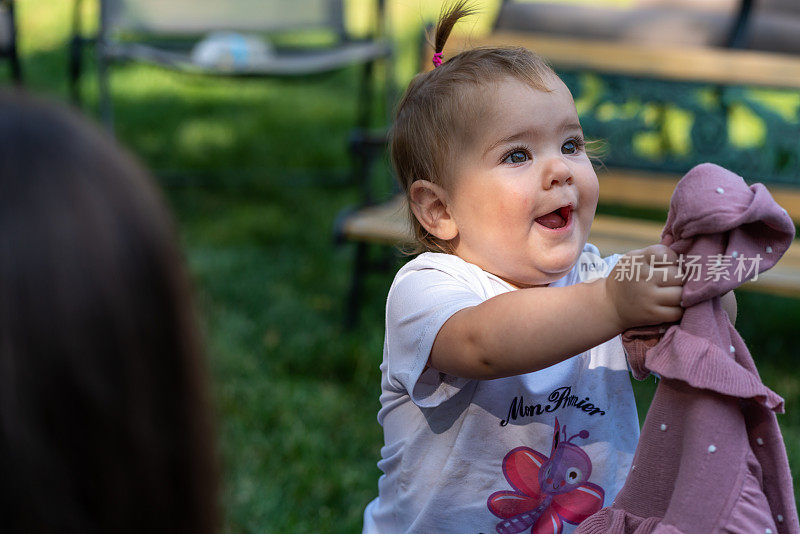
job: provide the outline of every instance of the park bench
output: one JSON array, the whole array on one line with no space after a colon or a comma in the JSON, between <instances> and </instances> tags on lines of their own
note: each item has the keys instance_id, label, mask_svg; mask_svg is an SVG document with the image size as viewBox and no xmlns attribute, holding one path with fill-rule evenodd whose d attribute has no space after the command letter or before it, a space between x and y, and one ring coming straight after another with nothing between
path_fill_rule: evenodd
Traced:
<instances>
[{"instance_id":1,"label":"park bench","mask_svg":"<svg viewBox=\"0 0 800 534\"><path fill-rule=\"evenodd\" d=\"M800 27L800 4L794 0L626 0L625 5L613 0L595 0L581 4L578 9L574 3L553 0L503 0L494 24L495 30L510 30L636 44L686 45L716 48L738 48L795 54L800 53L800 41L796 38Z\"/></svg>"},{"instance_id":2,"label":"park bench","mask_svg":"<svg viewBox=\"0 0 800 534\"><path fill-rule=\"evenodd\" d=\"M484 37L451 37L443 53L446 59L462 49L479 46L525 46L547 59L574 93L586 136L608 140L609 152L599 170L600 204L589 239L605 255L625 252L658 242L673 189L681 176L695 164L708 160L740 173L749 183L764 182L777 202L785 208L797 225L800 221L800 102L791 117L785 118L786 113L762 103L750 88L800 90L800 57L759 51L687 46L664 46L569 38L524 32L496 31ZM338 239L358 243L348 312L353 320L359 304L361 279L368 267L366 246L401 244L411 239L404 201L400 195L380 204L367 197L365 204L340 216L335 229ZM741 288L800 298L800 247L794 244L775 267ZM752 108L761 113L762 144L747 145L747 140L732 144L721 138L741 136L741 132L729 134L734 126L731 114L752 118ZM695 114L691 127L685 128L693 145L689 151L670 131L666 119L671 114L684 122L689 112ZM385 139L378 134L361 139L365 173ZM643 155L636 150L637 132L644 129L644 137L638 137L657 149L657 155ZM661 213L660 220L649 220L640 213L648 209ZM612 211L635 211L635 217L607 214L609 206ZM638 112L627 109L631 101L638 103ZM430 60L430 48L422 56Z\"/></svg>"}]
</instances>

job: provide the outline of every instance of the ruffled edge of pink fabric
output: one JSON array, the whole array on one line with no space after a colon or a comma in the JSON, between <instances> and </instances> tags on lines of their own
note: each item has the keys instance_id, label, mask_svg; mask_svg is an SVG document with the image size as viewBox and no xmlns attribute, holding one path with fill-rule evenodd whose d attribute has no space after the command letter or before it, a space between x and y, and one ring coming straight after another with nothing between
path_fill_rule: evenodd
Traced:
<instances>
[{"instance_id":1,"label":"ruffled edge of pink fabric","mask_svg":"<svg viewBox=\"0 0 800 534\"><path fill-rule=\"evenodd\" d=\"M620 532L640 534L685 534L674 526L662 523L663 519L656 517L643 518L621 509L608 507L602 509L582 522L576 530L574 534L606 534L610 532Z\"/></svg>"},{"instance_id":2,"label":"ruffled edge of pink fabric","mask_svg":"<svg viewBox=\"0 0 800 534\"><path fill-rule=\"evenodd\" d=\"M735 398L751 399L776 412L784 413L784 400L761 382L760 378L741 366L729 353L705 338L690 333L676 325L671 327L658 340L659 333L657 327L627 332L623 337L634 377L641 380L650 372L656 373L663 378L680 380L695 388L708 390Z\"/></svg>"},{"instance_id":3,"label":"ruffled edge of pink fabric","mask_svg":"<svg viewBox=\"0 0 800 534\"><path fill-rule=\"evenodd\" d=\"M765 532L769 529L776 533L782 531L771 514L769 505L757 476L754 472L758 470L758 462L750 451L747 458L748 468L734 504L722 526L721 532ZM635 534L684 534L683 530L673 525L663 523L663 518L655 517L643 518L621 508L607 507L600 510L582 522L576 530L575 534L606 534L610 532L621 532Z\"/></svg>"},{"instance_id":4,"label":"ruffled edge of pink fabric","mask_svg":"<svg viewBox=\"0 0 800 534\"><path fill-rule=\"evenodd\" d=\"M638 380L643 380L650 375L650 371L646 366L646 353L660 341L667 327L648 326L626 330L621 336L623 346L627 355L628 363L633 376Z\"/></svg>"},{"instance_id":5,"label":"ruffled edge of pink fabric","mask_svg":"<svg viewBox=\"0 0 800 534\"><path fill-rule=\"evenodd\" d=\"M761 478L761 467L752 451L748 451L746 462L748 467L736 501L727 522L725 531L732 532L766 532L768 529L776 533L780 531L770 511L770 506L759 479Z\"/></svg>"}]
</instances>

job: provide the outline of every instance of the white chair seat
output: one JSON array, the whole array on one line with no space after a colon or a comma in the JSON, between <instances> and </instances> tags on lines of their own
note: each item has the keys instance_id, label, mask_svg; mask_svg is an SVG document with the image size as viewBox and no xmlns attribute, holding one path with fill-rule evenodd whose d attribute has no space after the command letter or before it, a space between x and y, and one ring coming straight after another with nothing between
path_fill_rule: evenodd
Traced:
<instances>
[{"instance_id":1,"label":"white chair seat","mask_svg":"<svg viewBox=\"0 0 800 534\"><path fill-rule=\"evenodd\" d=\"M229 65L213 68L193 62L190 52L170 50L138 43L113 43L105 50L109 57L116 59L134 59L178 70L195 72L203 74L216 74L250 76L296 76L318 74L334 71L351 64L359 64L370 60L389 56L392 50L387 43L380 41L358 42L358 41L344 43L336 48L306 49L297 49L289 51L278 51L273 55L257 59L242 65Z\"/></svg>"}]
</instances>

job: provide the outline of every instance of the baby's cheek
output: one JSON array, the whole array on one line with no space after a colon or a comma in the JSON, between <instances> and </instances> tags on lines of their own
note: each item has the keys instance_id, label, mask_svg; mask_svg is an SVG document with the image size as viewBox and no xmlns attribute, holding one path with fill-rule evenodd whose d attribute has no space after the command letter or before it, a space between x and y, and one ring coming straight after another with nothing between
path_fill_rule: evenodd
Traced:
<instances>
[{"instance_id":1,"label":"baby's cheek","mask_svg":"<svg viewBox=\"0 0 800 534\"><path fill-rule=\"evenodd\" d=\"M524 193L511 191L503 195L498 195L492 198L484 198L480 204L478 209L489 212L490 217L494 219L498 224L520 224L522 218L526 218L531 214L535 212L536 204L534 200Z\"/></svg>"},{"instance_id":2,"label":"baby's cheek","mask_svg":"<svg viewBox=\"0 0 800 534\"><path fill-rule=\"evenodd\" d=\"M504 211L517 217L528 217L535 214L541 214L543 207L541 199L525 191L520 191L509 195L502 201L503 205Z\"/></svg>"},{"instance_id":3,"label":"baby's cheek","mask_svg":"<svg viewBox=\"0 0 800 534\"><path fill-rule=\"evenodd\" d=\"M599 198L599 185L595 180L595 184L588 184L586 189L581 193L581 206L583 213L582 215L587 219L584 221L590 223L594 218Z\"/></svg>"},{"instance_id":4,"label":"baby's cheek","mask_svg":"<svg viewBox=\"0 0 800 534\"><path fill-rule=\"evenodd\" d=\"M587 203L592 203L596 205L599 199L599 190L600 192L599 182L595 174L593 173L583 181L580 188L581 192L581 200Z\"/></svg>"}]
</instances>

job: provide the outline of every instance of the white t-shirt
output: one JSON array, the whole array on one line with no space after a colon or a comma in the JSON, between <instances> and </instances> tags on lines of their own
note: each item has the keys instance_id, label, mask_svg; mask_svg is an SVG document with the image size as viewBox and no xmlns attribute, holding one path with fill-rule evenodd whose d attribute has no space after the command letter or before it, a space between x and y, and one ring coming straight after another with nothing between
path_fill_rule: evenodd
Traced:
<instances>
[{"instance_id":1,"label":"white t-shirt","mask_svg":"<svg viewBox=\"0 0 800 534\"><path fill-rule=\"evenodd\" d=\"M435 338L442 325L457 311L514 289L501 279L451 254L423 253L399 270L388 293L379 421L384 431L385 446L381 448L379 496L365 508L364 533L429 533L486 534L496 532L499 525L509 520L508 531L529 532L534 515L552 523L555 532L572 533L581 507L609 506L625 481L639 437L639 426L626 360L619 336L551 367L533 373L493 380L470 380L447 375L425 367ZM557 473L542 482L543 488L564 479L577 482L551 491L540 488L539 475L549 467ZM579 283L580 261L567 276L549 285L553 287ZM607 273L620 256L615 255L602 259ZM583 250L600 259L598 248L588 243ZM554 447L554 434L559 434L560 447Z\"/></svg>"}]
</instances>

